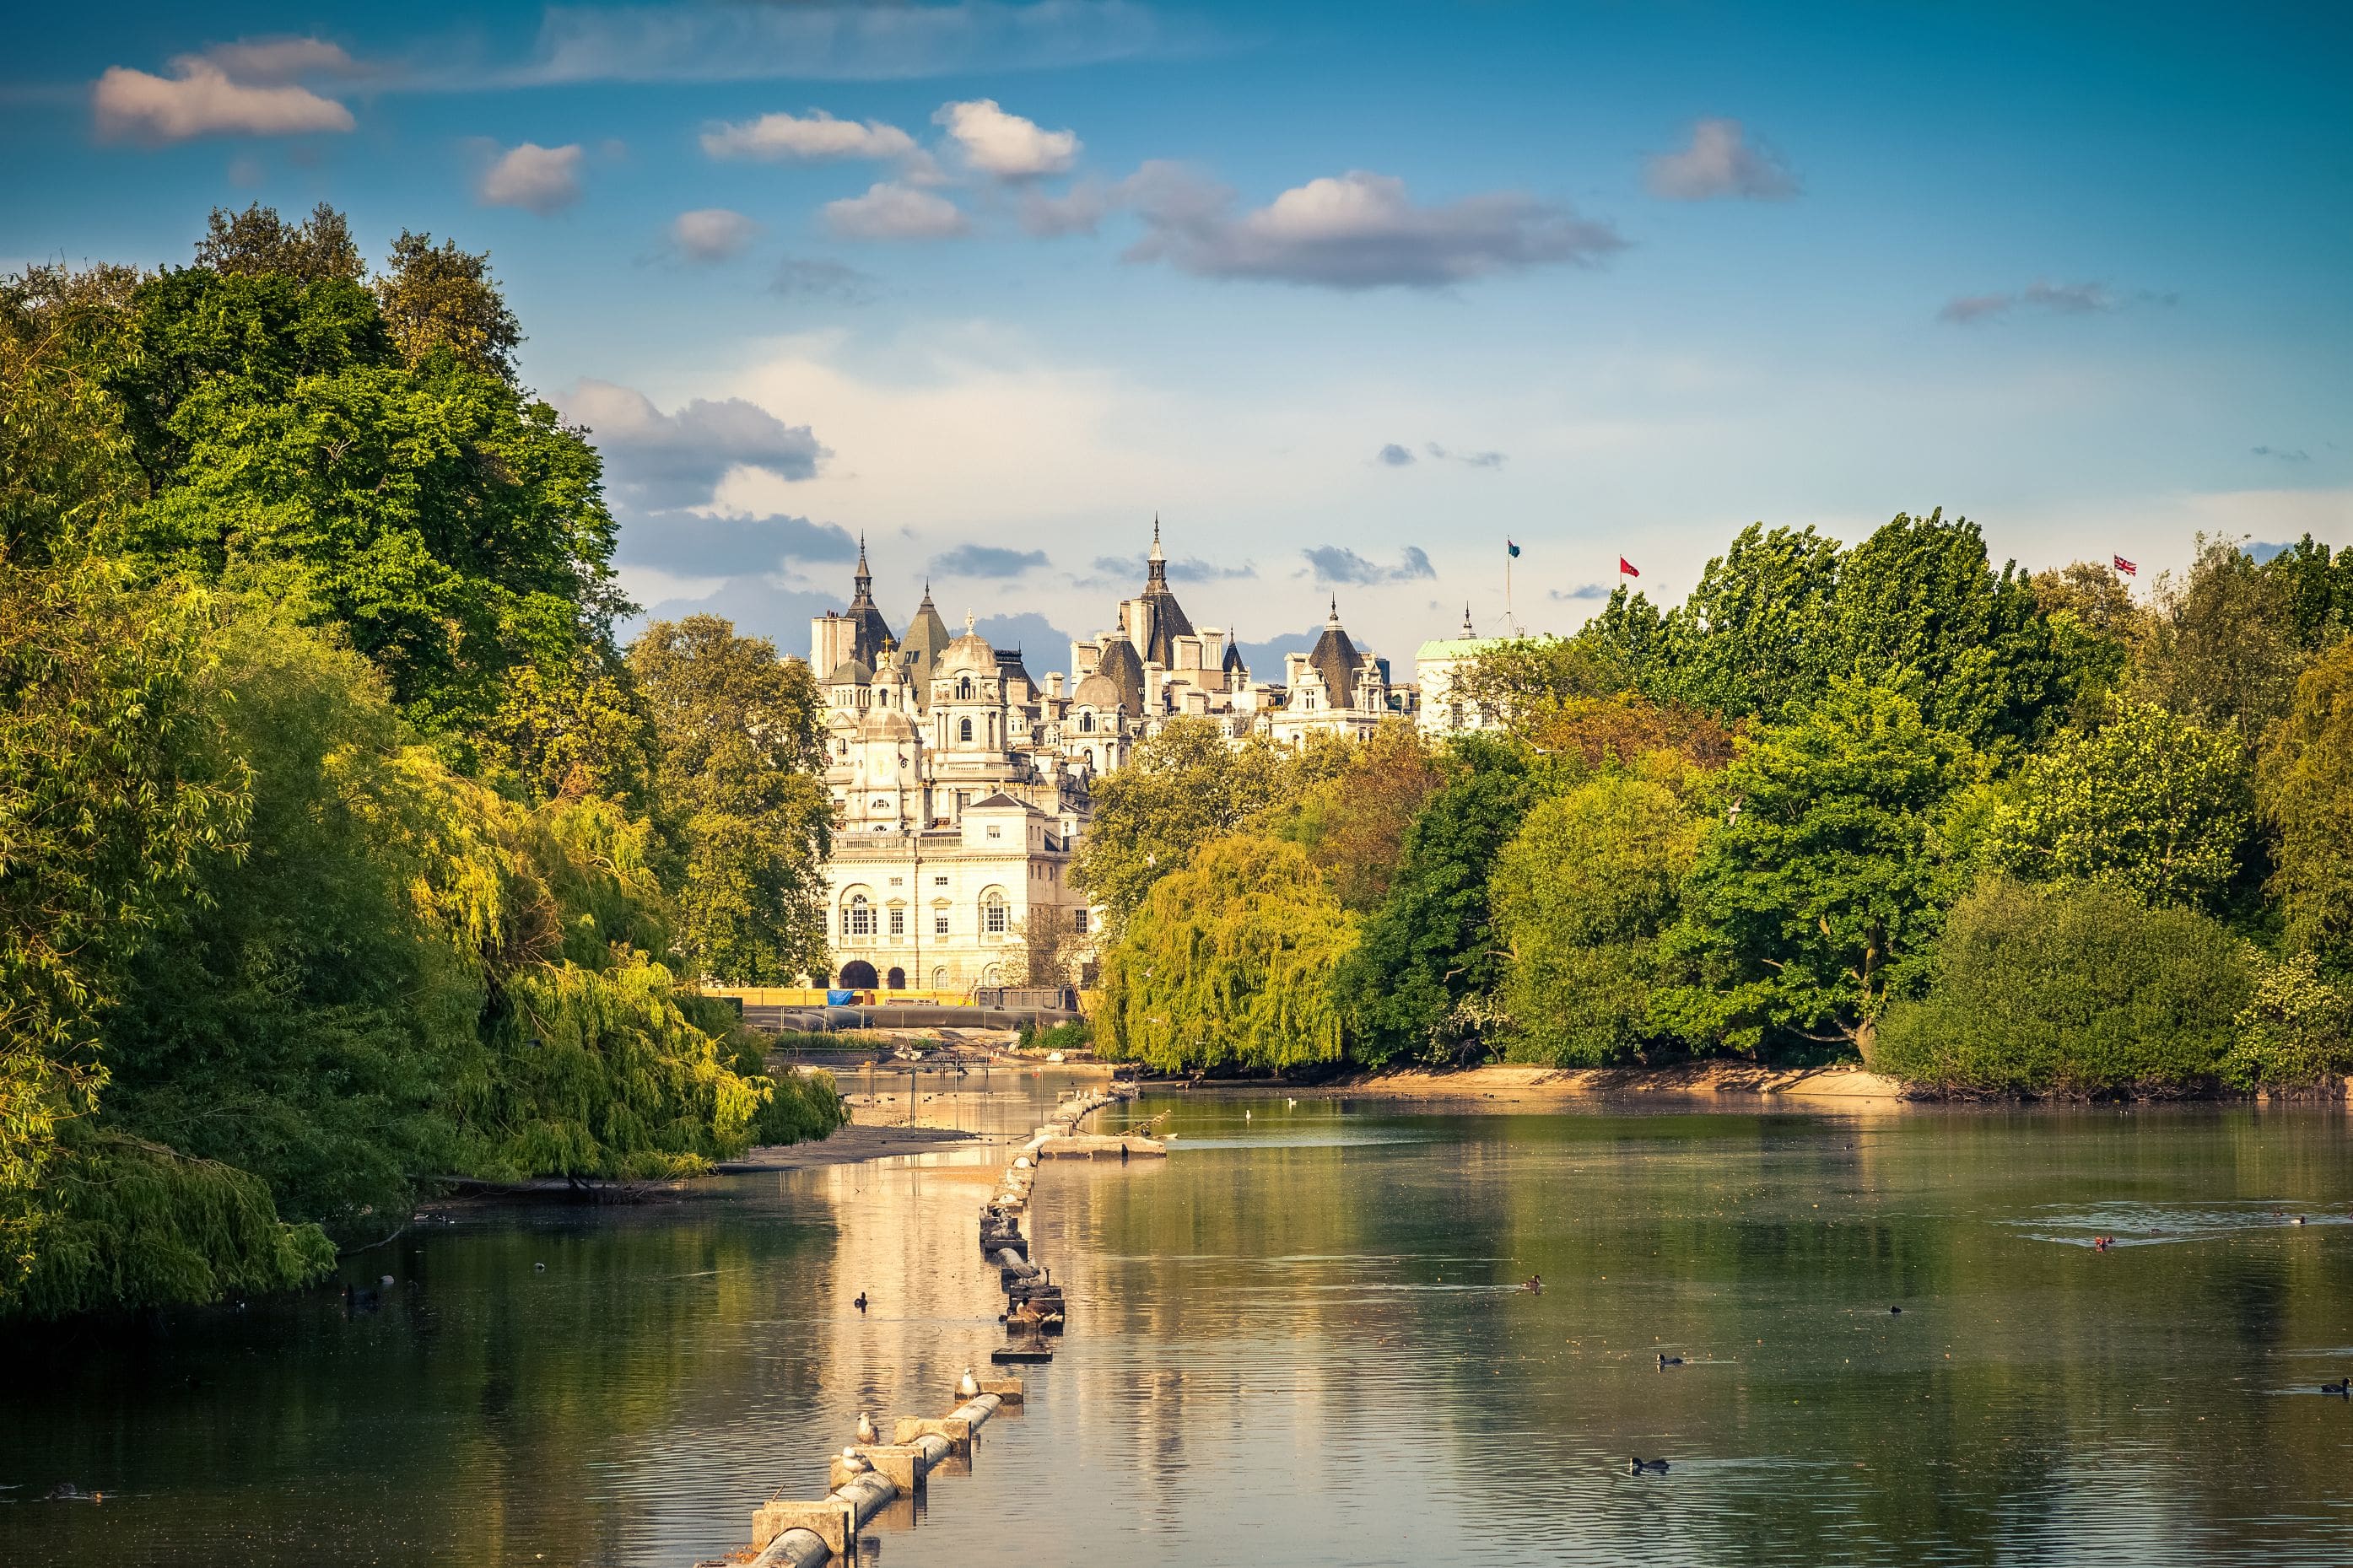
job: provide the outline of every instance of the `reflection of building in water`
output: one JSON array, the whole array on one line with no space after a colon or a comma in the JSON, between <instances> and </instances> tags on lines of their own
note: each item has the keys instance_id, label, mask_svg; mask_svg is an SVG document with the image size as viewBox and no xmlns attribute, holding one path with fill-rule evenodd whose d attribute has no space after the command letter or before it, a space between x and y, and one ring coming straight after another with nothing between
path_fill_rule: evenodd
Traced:
<instances>
[{"instance_id":1,"label":"reflection of building in water","mask_svg":"<svg viewBox=\"0 0 2353 1568\"><path fill-rule=\"evenodd\" d=\"M1067 976L1030 976L1029 952L1082 943L1092 922L1086 898L1070 883L1071 862L1092 812L1091 783L1125 763L1139 742L1180 716L1209 720L1235 741L1258 731L1293 745L1316 733L1366 736L1385 719L1414 714L1415 689L1392 683L1387 663L1351 643L1334 604L1314 650L1287 656L1281 682L1257 683L1224 628L1195 626L1172 593L1156 521L1142 594L1121 603L1113 627L1071 645L1071 688L1056 673L1036 682L1018 650L994 649L972 626L952 637L927 590L903 640L895 640L871 595L872 578L862 542L849 608L813 620L811 667L826 692L828 785L839 815L829 880L832 949L844 986L961 991L976 985L1066 982Z\"/></svg>"}]
</instances>

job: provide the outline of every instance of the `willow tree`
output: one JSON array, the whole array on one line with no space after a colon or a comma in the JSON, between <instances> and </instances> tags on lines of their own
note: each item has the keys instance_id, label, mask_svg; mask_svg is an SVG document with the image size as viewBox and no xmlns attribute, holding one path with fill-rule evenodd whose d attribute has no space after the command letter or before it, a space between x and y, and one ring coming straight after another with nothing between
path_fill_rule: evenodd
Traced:
<instances>
[{"instance_id":1,"label":"willow tree","mask_svg":"<svg viewBox=\"0 0 2353 1568\"><path fill-rule=\"evenodd\" d=\"M1300 848L1262 836L1238 836L1212 842L1186 867L1159 879L1105 957L1096 1031L1098 1050L1111 1059L1134 1059L1166 1072L1220 1067L1274 1069L1336 1059L1342 1053L1342 1023L1328 981L1335 966L1356 942L1356 921L1339 904Z\"/></svg>"}]
</instances>

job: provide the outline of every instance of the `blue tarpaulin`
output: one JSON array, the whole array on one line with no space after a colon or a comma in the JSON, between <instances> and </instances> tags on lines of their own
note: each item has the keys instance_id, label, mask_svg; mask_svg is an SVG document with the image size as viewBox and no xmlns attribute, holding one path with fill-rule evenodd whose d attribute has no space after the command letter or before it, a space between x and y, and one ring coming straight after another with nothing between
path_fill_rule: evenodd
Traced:
<instances>
[{"instance_id":1,"label":"blue tarpaulin","mask_svg":"<svg viewBox=\"0 0 2353 1568\"><path fill-rule=\"evenodd\" d=\"M828 1005L853 1005L857 1004L859 994L854 990L840 990L829 989L827 994L827 1001Z\"/></svg>"}]
</instances>

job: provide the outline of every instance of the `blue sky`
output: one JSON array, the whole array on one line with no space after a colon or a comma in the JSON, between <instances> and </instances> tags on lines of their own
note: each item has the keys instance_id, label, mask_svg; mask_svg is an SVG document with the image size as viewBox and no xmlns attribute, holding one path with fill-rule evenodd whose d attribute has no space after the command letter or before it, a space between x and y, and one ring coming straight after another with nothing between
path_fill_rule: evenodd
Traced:
<instances>
[{"instance_id":1,"label":"blue sky","mask_svg":"<svg viewBox=\"0 0 2353 1568\"><path fill-rule=\"evenodd\" d=\"M184 5L54 8L18 25L0 79L0 259L182 261L212 205L335 203L375 252L404 225L489 250L529 333L523 372L607 447L631 592L667 612L707 603L799 648L811 608L841 598L852 535L867 535L885 608L902 623L928 574L948 616L1033 615L1024 638L1104 626L1159 516L1193 616L1261 644L1318 623L1327 597L1382 652L1504 616L1503 539L1520 541L1512 605L1525 626L1572 630L1624 554L1671 596L1746 521L1815 525L1851 541L1900 510L1960 510L2028 566L2122 552L2153 570L2186 560L2198 530L2353 543L2353 119L2343 104L2353 33L2343 8L2307 5L1561 4L1166 5L1111 0L950 5L744 4L331 9L226 0L194 19Z\"/></svg>"}]
</instances>

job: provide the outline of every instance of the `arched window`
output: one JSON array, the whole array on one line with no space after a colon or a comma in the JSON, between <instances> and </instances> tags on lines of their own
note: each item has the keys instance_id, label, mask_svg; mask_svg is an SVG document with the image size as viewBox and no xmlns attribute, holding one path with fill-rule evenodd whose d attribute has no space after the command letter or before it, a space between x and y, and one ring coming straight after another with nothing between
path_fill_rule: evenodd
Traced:
<instances>
[{"instance_id":1,"label":"arched window","mask_svg":"<svg viewBox=\"0 0 2353 1568\"><path fill-rule=\"evenodd\" d=\"M974 728L972 721L967 717L959 721L959 741L968 742L974 739Z\"/></svg>"},{"instance_id":2,"label":"arched window","mask_svg":"<svg viewBox=\"0 0 2353 1568\"><path fill-rule=\"evenodd\" d=\"M1082 733L1091 733L1093 729L1093 719L1092 714L1082 712L1079 727Z\"/></svg>"},{"instance_id":3,"label":"arched window","mask_svg":"<svg viewBox=\"0 0 2353 1568\"><path fill-rule=\"evenodd\" d=\"M991 935L1005 935L1009 928L1008 907L1002 890L992 889L983 895L981 910L981 922L983 932Z\"/></svg>"},{"instance_id":4,"label":"arched window","mask_svg":"<svg viewBox=\"0 0 2353 1568\"><path fill-rule=\"evenodd\" d=\"M871 937L874 932L874 911L864 892L852 892L846 900L842 912L841 927L844 937Z\"/></svg>"},{"instance_id":5,"label":"arched window","mask_svg":"<svg viewBox=\"0 0 2353 1568\"><path fill-rule=\"evenodd\" d=\"M960 700L971 700L974 695L974 683L969 677L959 679L957 695Z\"/></svg>"}]
</instances>

